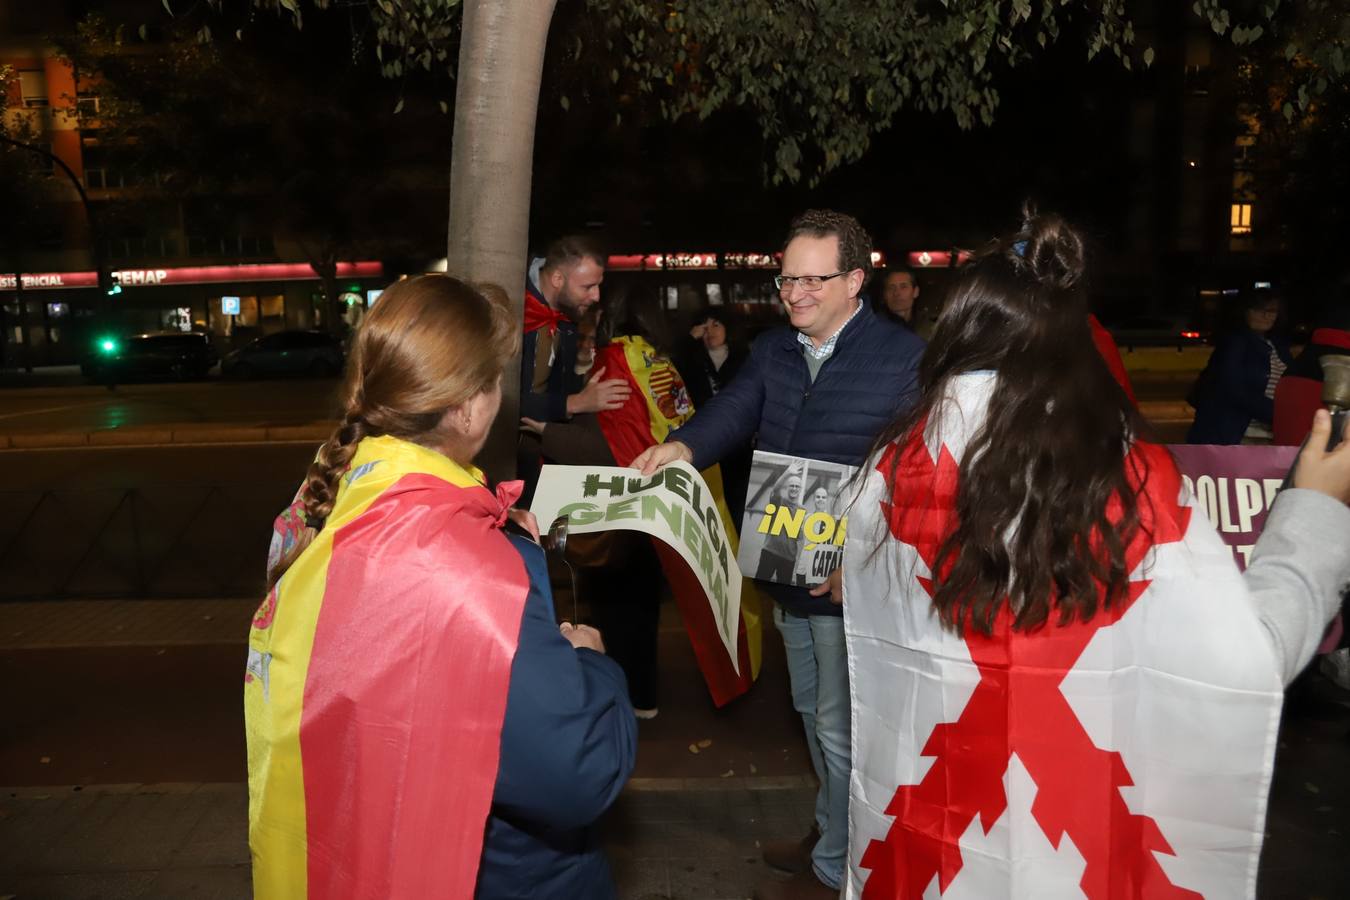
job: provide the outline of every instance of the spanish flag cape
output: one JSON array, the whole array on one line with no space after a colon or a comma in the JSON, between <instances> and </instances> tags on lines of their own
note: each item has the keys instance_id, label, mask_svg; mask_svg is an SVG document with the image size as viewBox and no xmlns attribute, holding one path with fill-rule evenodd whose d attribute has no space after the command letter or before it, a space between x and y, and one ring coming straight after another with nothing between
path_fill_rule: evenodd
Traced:
<instances>
[{"instance_id":1,"label":"spanish flag cape","mask_svg":"<svg viewBox=\"0 0 1350 900\"><path fill-rule=\"evenodd\" d=\"M250 634L244 697L249 773L249 835L257 900L376 897L472 897L495 780L510 671L529 585L523 561L500 530L519 484L489 492L477 470L462 468L438 453L393 437L363 439L341 486L326 525L290 567L256 613Z\"/></svg>"},{"instance_id":2,"label":"spanish flag cape","mask_svg":"<svg viewBox=\"0 0 1350 900\"><path fill-rule=\"evenodd\" d=\"M1124 599L1088 620L1015 632L1005 605L988 636L967 628L963 636L942 625L933 607L939 544L954 526L961 462L984 420L997 380L990 372L958 376L937 420L874 458L851 517L844 564L844 612L852 690L853 733L847 898L1083 898L1107 900L1253 897L1282 700L1282 684L1268 640L1231 553L1197 507L1165 448L1136 442L1125 459L1126 475L1136 497L1142 530L1123 548L1130 579Z\"/></svg>"},{"instance_id":3,"label":"spanish flag cape","mask_svg":"<svg viewBox=\"0 0 1350 900\"><path fill-rule=\"evenodd\" d=\"M616 463L627 467L644 450L664 441L669 433L695 414L684 382L674 365L641 337L623 335L597 351L593 371L605 368L605 378L625 378L634 390L622 408L598 413L599 422ZM654 542L715 705L721 706L747 691L759 673L761 662L761 604L749 579L743 579L737 641L739 673L733 667L718 632L707 597L690 567L676 552L659 541ZM726 504L719 466L714 465L701 472L714 498L735 559L739 539Z\"/></svg>"}]
</instances>

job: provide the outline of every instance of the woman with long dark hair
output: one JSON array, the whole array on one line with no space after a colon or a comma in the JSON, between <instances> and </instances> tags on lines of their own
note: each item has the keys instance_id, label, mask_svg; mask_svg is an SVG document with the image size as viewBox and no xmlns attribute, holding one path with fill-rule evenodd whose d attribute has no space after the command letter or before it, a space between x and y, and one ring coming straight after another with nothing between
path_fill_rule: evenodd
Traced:
<instances>
[{"instance_id":1,"label":"woman with long dark hair","mask_svg":"<svg viewBox=\"0 0 1350 900\"><path fill-rule=\"evenodd\" d=\"M1221 336L1189 399L1197 412L1187 437L1187 443L1225 445L1248 443L1266 444L1271 443L1275 388L1291 360L1289 345L1276 329L1282 310L1281 298L1268 292L1256 292L1244 298L1240 322Z\"/></svg>"},{"instance_id":2,"label":"woman with long dark hair","mask_svg":"<svg viewBox=\"0 0 1350 900\"><path fill-rule=\"evenodd\" d=\"M1166 449L1147 440L1143 422L1093 346L1084 295L1084 247L1078 234L1057 217L1028 214L1021 230L989 249L960 277L923 360L919 405L883 432L852 510L843 568L855 726L847 897L918 898L930 892L993 897L1233 897L1253 895L1283 687L1308 662L1350 571L1343 535L1350 532L1350 449L1326 455L1327 419L1299 465L1300 477L1275 505L1245 576L1197 508Z\"/></svg>"},{"instance_id":3,"label":"woman with long dark hair","mask_svg":"<svg viewBox=\"0 0 1350 900\"><path fill-rule=\"evenodd\" d=\"M501 373L519 347L519 326L501 289L479 288L449 276L431 275L398 282L385 291L356 333L342 394L342 421L318 452L294 504L278 521L267 596L252 623L244 684L249 780L249 830L254 894L260 900L347 897L614 897L613 879L589 827L617 797L634 763L636 731L620 668L607 658L596 629L556 621L543 554L533 541L504 527L509 520L530 522L512 507L520 481L489 488L474 463L499 408Z\"/></svg>"}]
</instances>

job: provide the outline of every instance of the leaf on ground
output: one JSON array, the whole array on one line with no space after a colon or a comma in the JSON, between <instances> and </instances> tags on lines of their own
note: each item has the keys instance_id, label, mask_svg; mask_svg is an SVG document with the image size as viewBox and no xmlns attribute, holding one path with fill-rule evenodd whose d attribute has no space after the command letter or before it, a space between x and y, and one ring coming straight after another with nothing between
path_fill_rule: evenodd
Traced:
<instances>
[{"instance_id":1,"label":"leaf on ground","mask_svg":"<svg viewBox=\"0 0 1350 900\"><path fill-rule=\"evenodd\" d=\"M722 778L726 778L733 777L735 774L734 769L730 769L722 773L718 776Z\"/></svg>"},{"instance_id":2,"label":"leaf on ground","mask_svg":"<svg viewBox=\"0 0 1350 900\"><path fill-rule=\"evenodd\" d=\"M705 739L698 741L698 748L705 749L713 745L713 741L710 739Z\"/></svg>"},{"instance_id":3,"label":"leaf on ground","mask_svg":"<svg viewBox=\"0 0 1350 900\"><path fill-rule=\"evenodd\" d=\"M699 748L697 744L691 743L688 747L689 752L693 754L699 754Z\"/></svg>"},{"instance_id":4,"label":"leaf on ground","mask_svg":"<svg viewBox=\"0 0 1350 900\"><path fill-rule=\"evenodd\" d=\"M1313 794L1320 794L1320 790L1318 786L1310 782L1305 782L1304 786L1307 791Z\"/></svg>"}]
</instances>

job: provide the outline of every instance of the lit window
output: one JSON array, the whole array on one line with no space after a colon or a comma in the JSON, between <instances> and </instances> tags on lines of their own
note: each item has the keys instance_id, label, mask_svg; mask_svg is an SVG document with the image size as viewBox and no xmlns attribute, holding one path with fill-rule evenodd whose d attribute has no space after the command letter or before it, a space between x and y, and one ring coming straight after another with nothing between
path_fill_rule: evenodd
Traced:
<instances>
[{"instance_id":1,"label":"lit window","mask_svg":"<svg viewBox=\"0 0 1350 900\"><path fill-rule=\"evenodd\" d=\"M1230 230L1232 235L1247 235L1251 233L1252 203L1235 203L1231 205Z\"/></svg>"},{"instance_id":2,"label":"lit window","mask_svg":"<svg viewBox=\"0 0 1350 900\"><path fill-rule=\"evenodd\" d=\"M39 70L24 70L19 72L22 104L26 107L45 107L49 105L49 100L47 92L47 84L44 71Z\"/></svg>"}]
</instances>

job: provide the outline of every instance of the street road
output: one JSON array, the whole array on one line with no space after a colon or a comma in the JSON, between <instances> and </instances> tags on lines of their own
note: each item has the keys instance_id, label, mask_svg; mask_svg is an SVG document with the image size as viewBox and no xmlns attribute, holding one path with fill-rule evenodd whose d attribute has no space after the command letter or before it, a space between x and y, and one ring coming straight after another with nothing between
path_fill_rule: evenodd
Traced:
<instances>
[{"instance_id":1,"label":"street road","mask_svg":"<svg viewBox=\"0 0 1350 900\"><path fill-rule=\"evenodd\" d=\"M189 424L286 426L336 418L339 381L332 379L241 382L215 379L202 382L123 385L111 391L99 386L79 385L36 388L0 387L0 434L82 431ZM1179 415L1189 417L1189 410L1181 404L1197 373L1191 367L1172 371L1135 372L1131 377L1144 414L1161 427L1169 421L1174 427L1162 428L1164 440L1175 441L1184 438L1185 427L1175 427Z\"/></svg>"},{"instance_id":2,"label":"street road","mask_svg":"<svg viewBox=\"0 0 1350 900\"><path fill-rule=\"evenodd\" d=\"M92 385L32 388L0 388L0 433L87 431L140 426L195 424L199 423L265 425L299 424L336 418L338 379L248 381L212 380L200 382L120 385L114 390Z\"/></svg>"},{"instance_id":3,"label":"street road","mask_svg":"<svg viewBox=\"0 0 1350 900\"><path fill-rule=\"evenodd\" d=\"M118 597L247 597L259 591L273 517L290 502L315 451L313 441L297 443L0 451L0 600Z\"/></svg>"}]
</instances>

